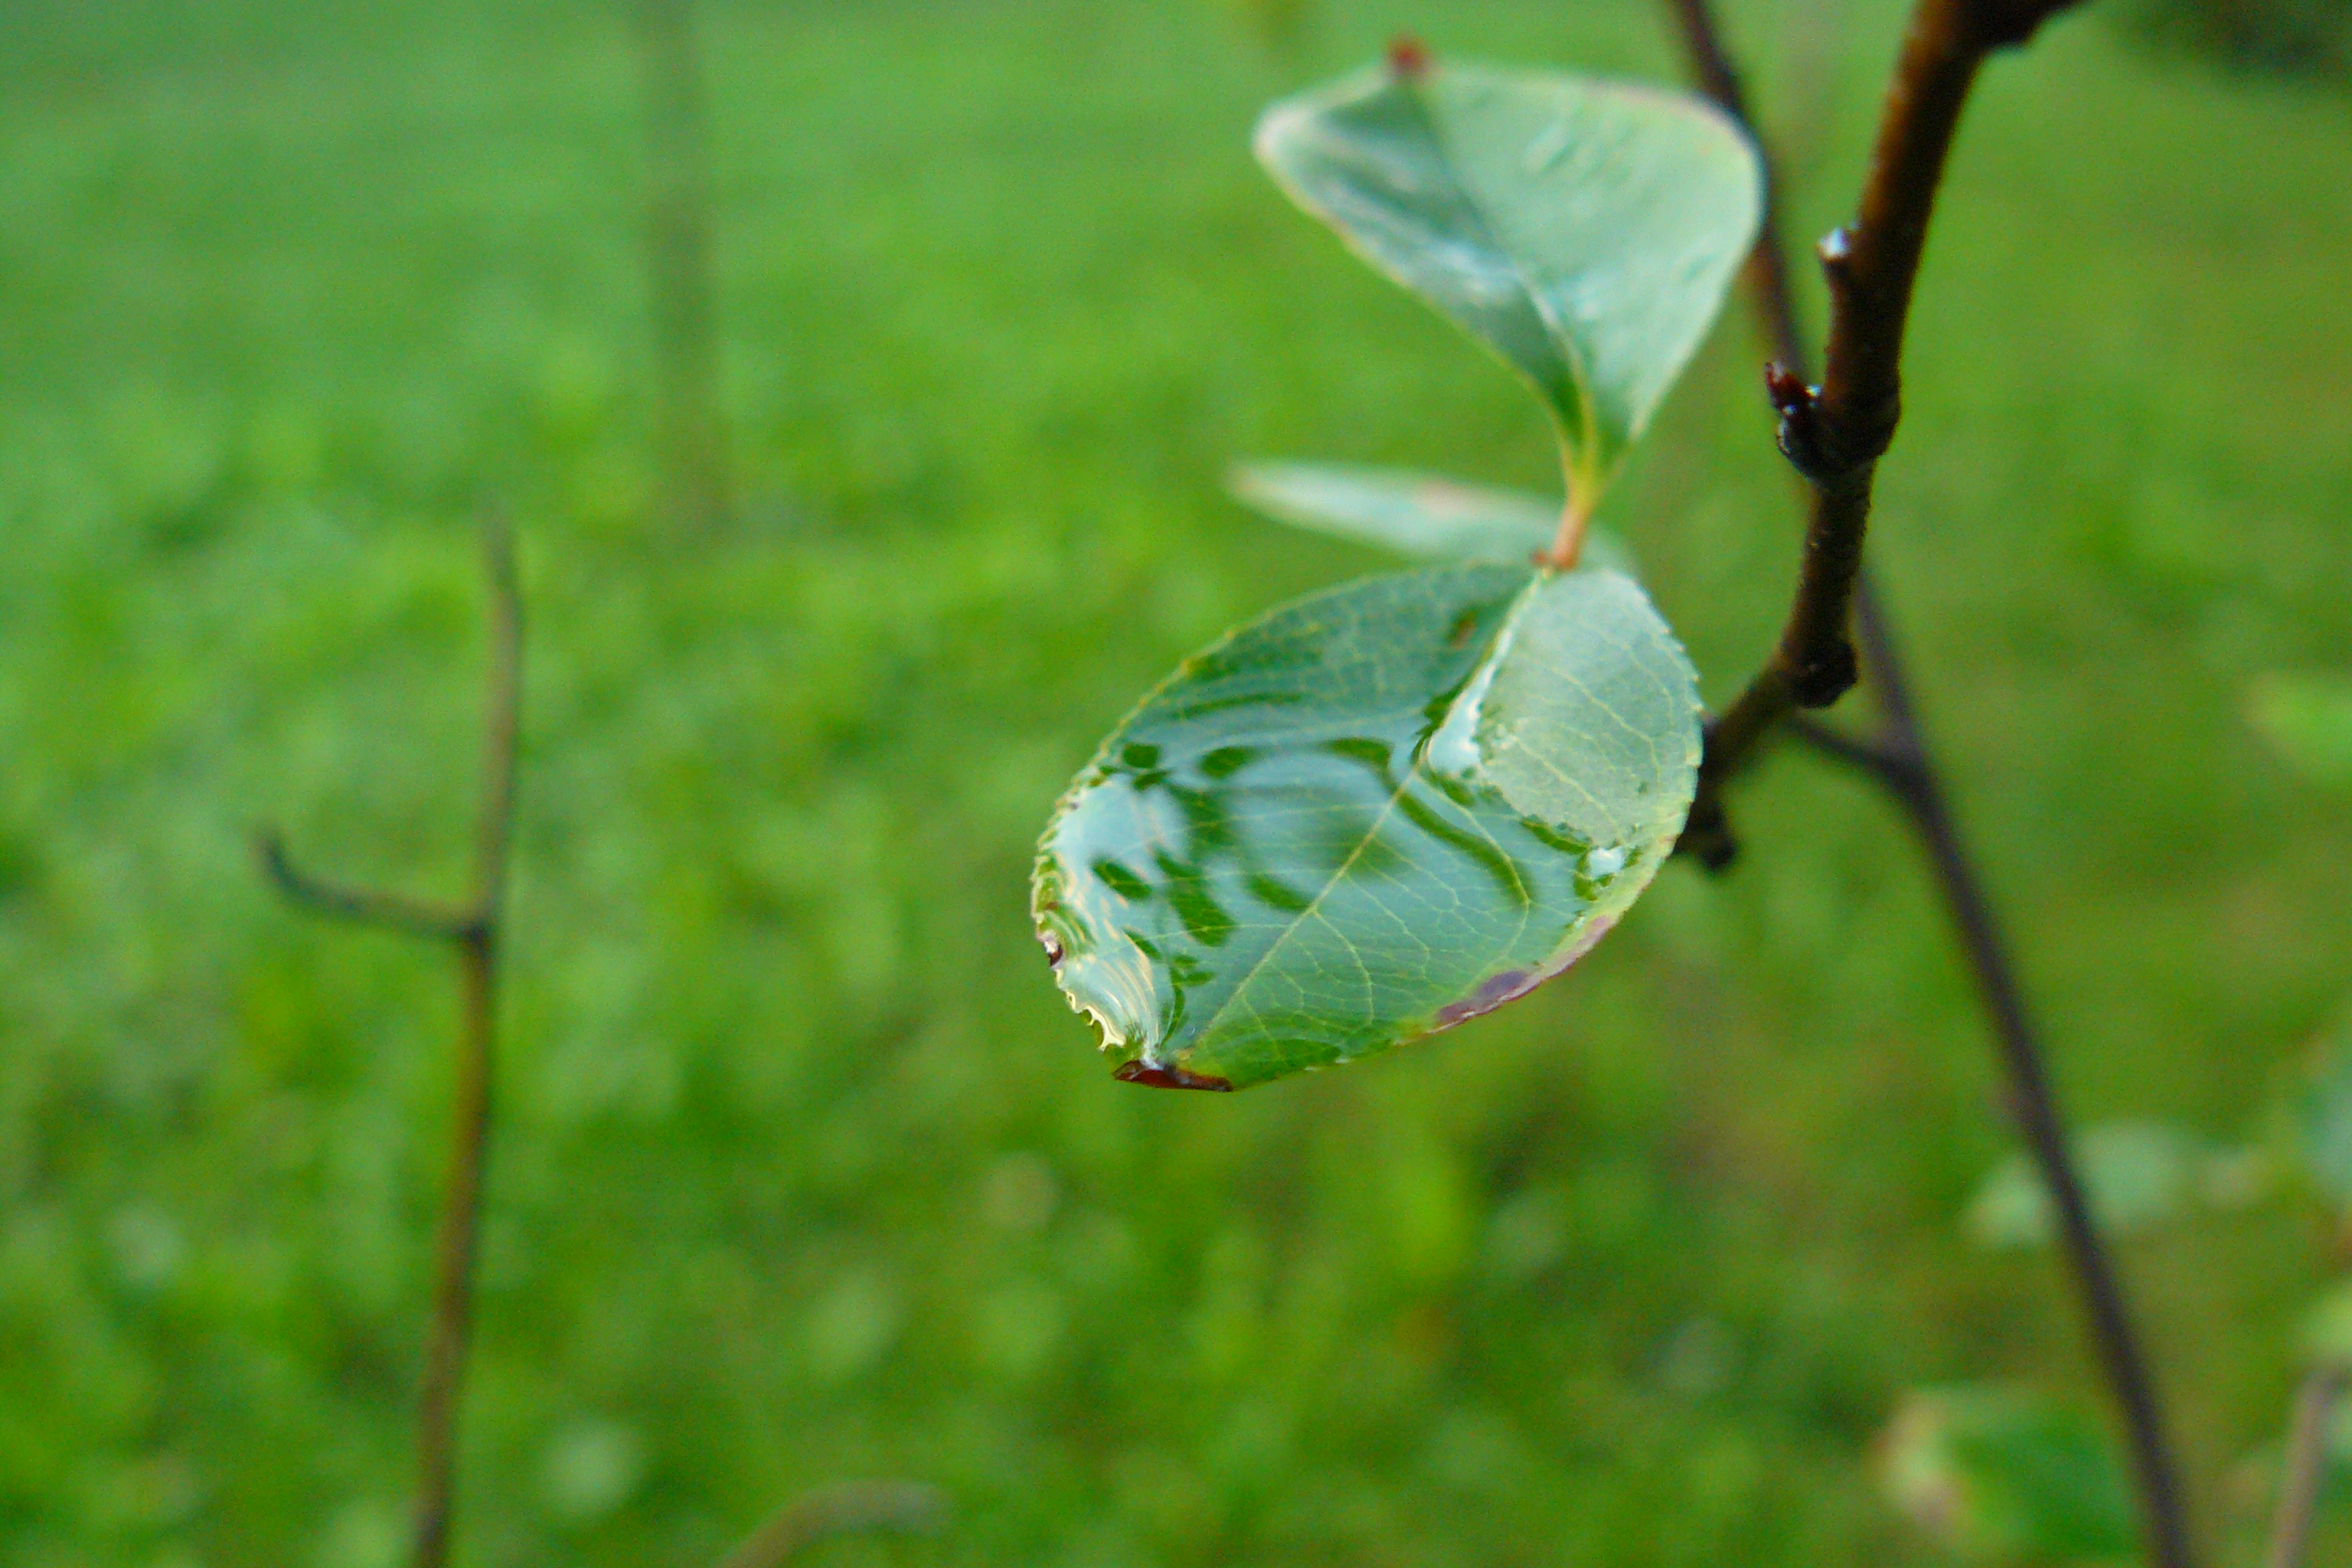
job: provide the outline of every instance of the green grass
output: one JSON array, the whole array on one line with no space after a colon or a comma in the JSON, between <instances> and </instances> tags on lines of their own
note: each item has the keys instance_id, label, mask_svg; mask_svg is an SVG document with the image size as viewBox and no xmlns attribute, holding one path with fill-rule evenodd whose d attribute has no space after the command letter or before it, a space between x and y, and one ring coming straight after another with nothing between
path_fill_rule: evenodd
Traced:
<instances>
[{"instance_id":1,"label":"green grass","mask_svg":"<svg viewBox=\"0 0 2352 1568\"><path fill-rule=\"evenodd\" d=\"M2005 1144L1982 1028L1916 859L1878 803L1810 758L1779 758L1737 801L1747 856L1720 881L1678 864L1592 959L1525 1005L1382 1061L1221 1100L1115 1086L1050 984L1025 916L1028 849L1059 786L1143 687L1233 619L1376 563L1251 521L1220 494L1236 456L1392 461L1536 484L1549 462L1539 415L1507 376L1285 206L1245 154L1255 108L1417 26L1444 51L1668 75L1664 34L1643 6L1329 5L1295 62L1265 59L1210 5L1153 0L712 6L729 401L751 501L734 532L683 542L653 517L635 75L619 8L43 3L13 17L0 79L0 1558L28 1566L374 1568L395 1560L453 998L436 954L289 914L253 875L247 833L277 819L316 867L428 891L462 875L479 643L469 528L485 496L518 521L533 615L513 968L459 1541L464 1563L700 1564L803 1487L881 1473L945 1485L961 1520L940 1544L828 1548L844 1563L1884 1564L1929 1559L1877 1500L1868 1444L1906 1385L2002 1376L2095 1403L2071 1312L2045 1261L1974 1250L1955 1221ZM2241 721L2256 673L2351 663L2352 114L2344 100L2147 64L2078 19L1988 73L1931 249L1875 538L1934 726L2080 1115L2159 1115L2234 1137L2346 988L2352 804L2297 785ZM1790 502L1739 322L1719 331L1610 510L1719 697L1767 647L1794 558ZM2320 1277L2315 1216L2281 1210L2135 1244L2128 1253L2210 1531L2244 1562L2293 1370L2289 1326ZM1875 1L1738 15L1793 167L1798 235L1842 216L1898 17Z\"/></svg>"}]
</instances>

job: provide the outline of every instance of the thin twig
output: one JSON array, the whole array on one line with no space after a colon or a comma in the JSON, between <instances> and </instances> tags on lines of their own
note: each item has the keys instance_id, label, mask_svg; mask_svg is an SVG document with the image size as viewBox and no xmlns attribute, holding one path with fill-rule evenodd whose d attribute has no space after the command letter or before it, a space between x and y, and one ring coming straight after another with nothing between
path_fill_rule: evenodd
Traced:
<instances>
[{"instance_id":1,"label":"thin twig","mask_svg":"<svg viewBox=\"0 0 2352 1568\"><path fill-rule=\"evenodd\" d=\"M386 929L430 940L454 942L461 936L473 911L393 893L349 888L314 877L295 864L280 832L268 827L256 836L256 857L268 880L290 902L323 917Z\"/></svg>"},{"instance_id":2,"label":"thin twig","mask_svg":"<svg viewBox=\"0 0 2352 1568\"><path fill-rule=\"evenodd\" d=\"M415 1568L440 1568L446 1561L455 1491L457 1426L469 1338L481 1194L491 1124L502 908L513 807L521 676L521 612L510 537L502 521L494 517L484 527L484 557L489 593L489 632L471 923L459 941L461 1014L441 1213L435 1239L432 1319L420 1391L417 1443L420 1487L415 1517Z\"/></svg>"},{"instance_id":3,"label":"thin twig","mask_svg":"<svg viewBox=\"0 0 2352 1568\"><path fill-rule=\"evenodd\" d=\"M2305 1377L2296 1395L2273 1532L2265 1561L2267 1568L2302 1568L2306 1559L2315 1504L2325 1471L2330 1415L2352 1378L2352 1371L2338 1363L2317 1367Z\"/></svg>"},{"instance_id":4,"label":"thin twig","mask_svg":"<svg viewBox=\"0 0 2352 1568\"><path fill-rule=\"evenodd\" d=\"M724 1559L719 1568L780 1568L809 1547L830 1537L854 1533L935 1534L945 1529L949 1515L948 1500L937 1489L918 1483L892 1481L847 1482L814 1492L782 1508Z\"/></svg>"},{"instance_id":5,"label":"thin twig","mask_svg":"<svg viewBox=\"0 0 2352 1568\"><path fill-rule=\"evenodd\" d=\"M1710 724L1700 789L1708 797L1742 766L1774 725L1794 709L1829 707L1854 683L1858 665L1850 632L1877 459L1892 440L1901 411L1899 365L1909 305L1948 153L1979 68L1992 49L2022 41L2065 0L1918 0L1892 79L1856 221L1825 238L1819 249L1832 308L1822 383L1815 387L1786 359L1768 371L1768 387L1780 417L1780 445L1811 486L1811 506L1798 589L1775 651L1746 689ZM1696 51L1703 82L1738 84L1718 47ZM1719 805L1708 799L1697 815L1709 825L1719 816ZM1686 39L1693 35L1686 0L1678 8Z\"/></svg>"},{"instance_id":6,"label":"thin twig","mask_svg":"<svg viewBox=\"0 0 2352 1568\"><path fill-rule=\"evenodd\" d=\"M1855 736L1804 712L1797 712L1783 721L1790 734L1814 750L1856 768L1899 793L1923 763L1922 760L1901 752L1882 738Z\"/></svg>"},{"instance_id":7,"label":"thin twig","mask_svg":"<svg viewBox=\"0 0 2352 1568\"><path fill-rule=\"evenodd\" d=\"M435 1240L431 1313L419 1389L416 1444L419 1488L414 1518L415 1568L440 1568L446 1562L455 1480L456 1429L469 1332L481 1193L490 1125L502 910L513 809L521 671L521 615L510 538L502 521L492 515L484 524L483 546L489 602L483 745L471 889L464 906L449 908L384 892L348 889L310 876L295 867L276 833L262 835L259 854L268 878L292 903L326 916L393 928L452 945L460 962L460 1014L443 1198Z\"/></svg>"},{"instance_id":8,"label":"thin twig","mask_svg":"<svg viewBox=\"0 0 2352 1568\"><path fill-rule=\"evenodd\" d=\"M1900 649L1860 557L1874 451L1859 460L1860 489L1833 492L1816 469L1836 453L1859 451L1828 431L1859 406L1869 442L1882 451L1897 413L1902 321L1944 155L1976 66L1990 48L2024 41L2058 5L2037 0L1921 0L1885 110L1890 124L1926 115L1940 122L1912 135L1885 128L1863 208L1863 236L1896 231L1885 256L1855 237L1831 268L1832 315L1829 375L1819 395L1804 385L1804 354L1783 257L1759 255L1750 268L1753 302L1779 361L1771 386L1782 416L1782 444L1814 488L1806 570L1790 626L1843 633L1843 622L1802 616L1804 601L1823 581L1816 549L1825 517L1851 531L1839 563L1880 719L1875 737L1860 740L1790 710L1796 692L1784 669L1779 713L1761 719L1751 703L1745 730L1709 734L1717 784L1738 765L1733 740L1751 748L1779 718L1812 746L1871 773L1903 806L1928 855L2000 1047L2013 1110L2059 1213L2063 1242L2105 1372L2121 1406L2153 1555L2159 1568L2189 1568L2190 1537L2154 1380L2138 1344L2117 1276L2093 1225L2043 1063L2043 1053L1990 901L1961 841L1916 716ZM1728 113L1755 132L1706 0L1669 0L1702 89ZM1731 848L1717 795L1693 816L1704 834L1701 854L1719 862ZM1777 248L1777 185L1769 182L1759 251ZM1769 673L1790 661L1786 637ZM1907 201L1889 183L1916 185Z\"/></svg>"}]
</instances>

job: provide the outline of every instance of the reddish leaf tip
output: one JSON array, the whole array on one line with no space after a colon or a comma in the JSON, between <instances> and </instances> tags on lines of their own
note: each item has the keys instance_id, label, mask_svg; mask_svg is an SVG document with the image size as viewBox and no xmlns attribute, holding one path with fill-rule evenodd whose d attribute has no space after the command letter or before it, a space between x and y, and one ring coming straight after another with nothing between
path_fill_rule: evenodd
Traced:
<instances>
[{"instance_id":1,"label":"reddish leaf tip","mask_svg":"<svg viewBox=\"0 0 2352 1568\"><path fill-rule=\"evenodd\" d=\"M1392 74L1401 80L1414 81L1423 77L1430 68L1430 57L1426 47L1418 39L1409 35L1402 35L1395 38L1388 47L1388 64Z\"/></svg>"},{"instance_id":2,"label":"reddish leaf tip","mask_svg":"<svg viewBox=\"0 0 2352 1568\"><path fill-rule=\"evenodd\" d=\"M1232 1093L1234 1086L1229 1080L1213 1076L1192 1073L1181 1068L1157 1066L1139 1058L1122 1064L1113 1075L1119 1081L1157 1088Z\"/></svg>"}]
</instances>

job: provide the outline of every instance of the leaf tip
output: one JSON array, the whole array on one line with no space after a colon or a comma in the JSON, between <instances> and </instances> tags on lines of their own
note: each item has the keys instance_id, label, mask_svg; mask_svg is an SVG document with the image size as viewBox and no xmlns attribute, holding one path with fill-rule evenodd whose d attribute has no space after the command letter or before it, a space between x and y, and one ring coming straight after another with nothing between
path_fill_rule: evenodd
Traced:
<instances>
[{"instance_id":1,"label":"leaf tip","mask_svg":"<svg viewBox=\"0 0 2352 1568\"><path fill-rule=\"evenodd\" d=\"M1153 1064L1141 1057L1122 1064L1114 1074L1116 1080L1147 1087L1220 1092L1233 1092L1234 1087L1230 1080L1211 1075L1194 1074L1180 1067Z\"/></svg>"},{"instance_id":2,"label":"leaf tip","mask_svg":"<svg viewBox=\"0 0 2352 1568\"><path fill-rule=\"evenodd\" d=\"M1410 35L1400 35L1391 41L1387 51L1387 63L1393 79L1405 82L1417 82L1425 77L1430 68L1431 60L1428 49L1421 40Z\"/></svg>"}]
</instances>

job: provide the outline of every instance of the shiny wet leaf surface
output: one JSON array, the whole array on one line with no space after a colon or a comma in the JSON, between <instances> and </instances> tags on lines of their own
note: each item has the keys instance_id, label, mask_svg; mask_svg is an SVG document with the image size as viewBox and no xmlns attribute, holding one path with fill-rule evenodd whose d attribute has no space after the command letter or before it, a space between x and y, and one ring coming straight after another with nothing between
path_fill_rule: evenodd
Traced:
<instances>
[{"instance_id":1,"label":"shiny wet leaf surface","mask_svg":"<svg viewBox=\"0 0 2352 1568\"><path fill-rule=\"evenodd\" d=\"M1747 139L1712 109L1687 95L1566 75L1441 65L1407 71L1381 67L1275 105L1258 125L1257 155L1297 203L1338 230L1370 264L1444 312L1527 377L1550 405L1560 426L1575 487L1595 493L1701 341L1754 237L1760 208L1760 167Z\"/></svg>"},{"instance_id":2,"label":"shiny wet leaf surface","mask_svg":"<svg viewBox=\"0 0 2352 1568\"><path fill-rule=\"evenodd\" d=\"M1187 661L1117 730L1066 796L1041 842L1034 891L1039 931L1062 987L1137 1080L1195 1088L1239 1087L1363 1056L1492 1010L1559 972L1595 942L1651 879L1682 826L1699 759L1698 704L1688 660L1639 587L1618 573L1469 564L1362 581L1278 608Z\"/></svg>"}]
</instances>

